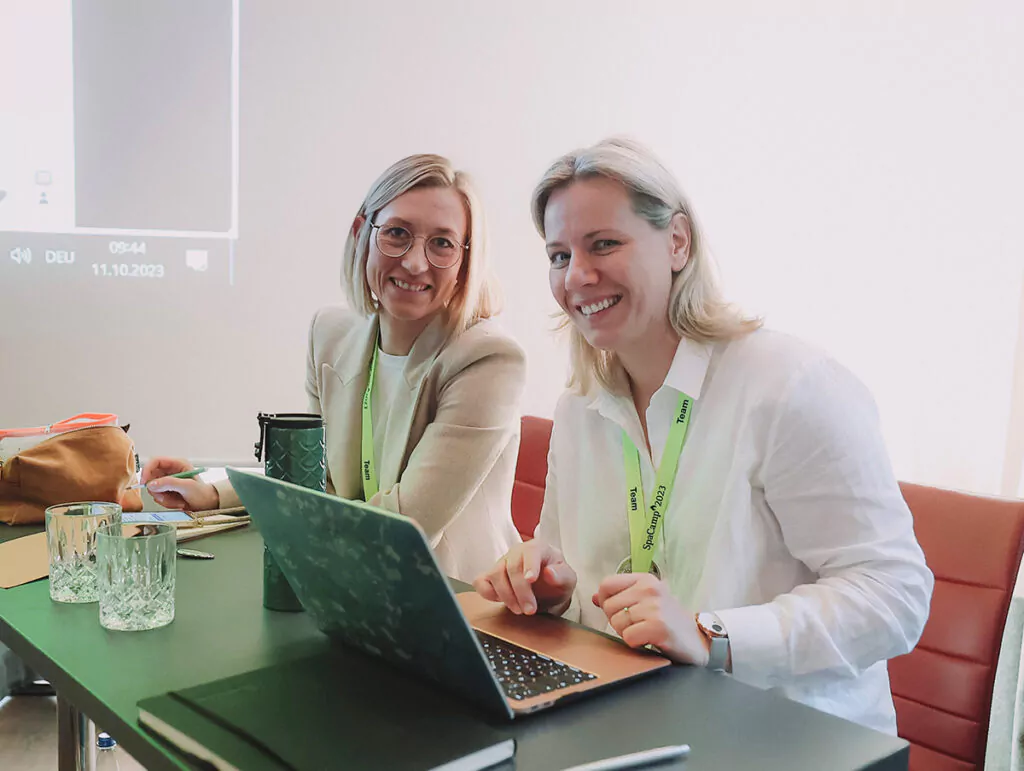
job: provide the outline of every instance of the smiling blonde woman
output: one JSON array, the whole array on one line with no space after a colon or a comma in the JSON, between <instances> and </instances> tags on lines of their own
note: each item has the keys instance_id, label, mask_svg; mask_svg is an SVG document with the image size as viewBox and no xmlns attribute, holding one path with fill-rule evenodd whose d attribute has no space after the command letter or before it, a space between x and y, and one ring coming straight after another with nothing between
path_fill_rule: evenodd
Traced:
<instances>
[{"instance_id":1,"label":"smiling blonde woman","mask_svg":"<svg viewBox=\"0 0 1024 771\"><path fill-rule=\"evenodd\" d=\"M556 407L544 504L535 540L517 546L474 582L483 597L504 602L515 613L553 612L617 634L631 646L653 645L678 662L727 670L736 678L885 732L897 732L886 661L914 648L927 618L933 583L886 453L872 398L854 376L824 353L744 317L722 300L692 210L671 174L644 147L612 139L558 158L533 193L534 222L546 243L551 291L571 326L572 385Z\"/></svg>"},{"instance_id":2,"label":"smiling blonde woman","mask_svg":"<svg viewBox=\"0 0 1024 771\"><path fill-rule=\"evenodd\" d=\"M437 155L414 155L395 163L372 185L353 221L344 251L343 272L349 309L325 309L315 314L310 331L306 384L310 411L324 415L329 490L348 499L362 499L417 520L426 531L442 569L455 578L470 579L520 540L511 520L510 503L519 439L519 406L525 375L524 352L491 318L497 310L486 258L486 236L482 209L468 176ZM201 510L232 505L238 500L229 484L169 478L169 474L192 468L184 459L157 458L147 463L142 476L157 501L171 507ZM363 397L369 386L374 454L363 458L361 443ZM373 467L371 483L360 472L368 463Z\"/></svg>"}]
</instances>

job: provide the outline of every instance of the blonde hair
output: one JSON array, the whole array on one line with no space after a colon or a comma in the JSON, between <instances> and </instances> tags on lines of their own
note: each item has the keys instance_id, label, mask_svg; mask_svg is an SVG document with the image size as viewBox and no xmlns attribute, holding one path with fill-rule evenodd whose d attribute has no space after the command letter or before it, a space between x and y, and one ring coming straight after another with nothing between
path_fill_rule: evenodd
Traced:
<instances>
[{"instance_id":1,"label":"blonde hair","mask_svg":"<svg viewBox=\"0 0 1024 771\"><path fill-rule=\"evenodd\" d=\"M343 254L343 282L350 308L367 317L378 311L378 305L367 282L366 269L374 220L379 211L403 194L417 188L449 188L457 191L465 204L468 222L468 247L459 268L459 282L447 308L447 321L450 333L458 334L470 327L479 320L496 315L500 309L500 301L488 267L486 225L482 205L471 180L465 172L455 170L446 157L430 154L417 154L403 158L384 171L371 186L357 214L366 218L357 232L349 231Z\"/></svg>"},{"instance_id":2,"label":"blonde hair","mask_svg":"<svg viewBox=\"0 0 1024 771\"><path fill-rule=\"evenodd\" d=\"M638 143L622 138L611 138L562 156L551 165L537 185L532 195L531 210L536 229L544 237L544 216L551 194L577 181L599 177L621 182L629 194L634 212L659 230L667 229L676 215L681 213L687 218L690 230L689 257L684 267L673 276L668 311L669 322L677 334L701 342L731 339L759 329L762 319L747 317L725 300L699 225L687 200L674 177L652 152ZM622 390L621 368L614 353L592 347L565 314L560 314L560 328L570 328L571 348L571 370L568 386L579 392L587 393L596 381L610 391Z\"/></svg>"}]
</instances>

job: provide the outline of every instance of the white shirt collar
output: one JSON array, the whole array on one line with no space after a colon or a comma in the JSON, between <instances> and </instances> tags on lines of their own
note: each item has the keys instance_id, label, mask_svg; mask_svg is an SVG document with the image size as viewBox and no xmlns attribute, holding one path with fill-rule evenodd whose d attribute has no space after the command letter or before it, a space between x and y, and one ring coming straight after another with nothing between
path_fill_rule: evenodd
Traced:
<instances>
[{"instance_id":1,"label":"white shirt collar","mask_svg":"<svg viewBox=\"0 0 1024 771\"><path fill-rule=\"evenodd\" d=\"M662 387L667 386L696 400L700 397L713 349L712 344L698 342L684 336L680 341ZM624 399L631 404L628 394L617 395L600 386L596 386L596 394L587 406L610 418L616 413L620 400Z\"/></svg>"},{"instance_id":2,"label":"white shirt collar","mask_svg":"<svg viewBox=\"0 0 1024 771\"><path fill-rule=\"evenodd\" d=\"M664 384L694 399L699 399L712 353L712 345L698 342L683 336L680 342L666 377Z\"/></svg>"}]
</instances>

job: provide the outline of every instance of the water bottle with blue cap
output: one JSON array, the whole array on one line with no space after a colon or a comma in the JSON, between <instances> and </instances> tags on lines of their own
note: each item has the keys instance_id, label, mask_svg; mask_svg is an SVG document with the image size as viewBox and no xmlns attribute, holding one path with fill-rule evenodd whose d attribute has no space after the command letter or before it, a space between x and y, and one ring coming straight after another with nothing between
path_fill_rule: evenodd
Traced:
<instances>
[{"instance_id":1,"label":"water bottle with blue cap","mask_svg":"<svg viewBox=\"0 0 1024 771\"><path fill-rule=\"evenodd\" d=\"M116 742L108 733L99 733L97 736L97 749L95 767L95 771L120 771L119 760L120 752Z\"/></svg>"}]
</instances>

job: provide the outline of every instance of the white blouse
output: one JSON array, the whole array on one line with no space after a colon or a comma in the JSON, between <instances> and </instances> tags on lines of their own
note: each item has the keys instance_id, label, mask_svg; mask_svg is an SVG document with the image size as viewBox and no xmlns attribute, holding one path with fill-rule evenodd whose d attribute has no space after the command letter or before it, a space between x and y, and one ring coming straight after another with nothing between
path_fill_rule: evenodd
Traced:
<instances>
[{"instance_id":1,"label":"white blouse","mask_svg":"<svg viewBox=\"0 0 1024 771\"><path fill-rule=\"evenodd\" d=\"M404 386L404 372L409 356L388 354L377 348L377 362L371 398L374 456L374 469L381 469L382 453L392 412L391 407L397 391Z\"/></svg>"},{"instance_id":2,"label":"white blouse","mask_svg":"<svg viewBox=\"0 0 1024 771\"><path fill-rule=\"evenodd\" d=\"M914 535L912 517L902 497L885 450L872 397L852 374L823 353L787 336L762 329L737 340L708 345L682 340L663 386L654 394L646 415L653 460L647 451L632 398L599 389L588 397L566 392L556 407L545 499L537 537L559 547L580 579L567 616L604 631L612 631L603 612L591 603L592 594L630 552L622 448L623 428L641 451L641 471L648 502L680 391L696 399L655 557L673 594L689 611L715 611L729 632L734 678L893 735L897 728L885 661L914 648L928 615L933 579Z\"/></svg>"}]
</instances>

